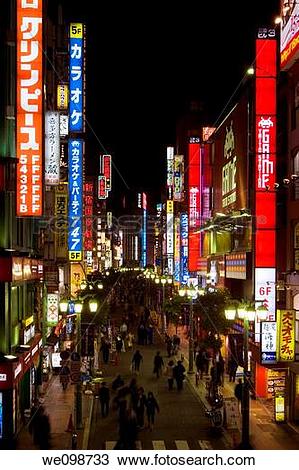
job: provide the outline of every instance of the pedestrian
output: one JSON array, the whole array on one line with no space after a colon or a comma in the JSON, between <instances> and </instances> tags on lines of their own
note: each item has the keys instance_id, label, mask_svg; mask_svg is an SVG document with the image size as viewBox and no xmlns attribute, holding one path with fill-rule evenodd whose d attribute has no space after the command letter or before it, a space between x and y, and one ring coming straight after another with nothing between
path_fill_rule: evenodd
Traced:
<instances>
[{"instance_id":1,"label":"pedestrian","mask_svg":"<svg viewBox=\"0 0 299 470\"><path fill-rule=\"evenodd\" d=\"M50 447L50 435L51 429L49 417L45 412L44 406L40 406L35 414L35 418L33 422L32 430L33 438L33 442L42 450L48 450Z\"/></svg>"},{"instance_id":2,"label":"pedestrian","mask_svg":"<svg viewBox=\"0 0 299 470\"><path fill-rule=\"evenodd\" d=\"M180 391L183 389L183 381L185 377L185 368L182 363L183 362L179 360L173 370L174 379L176 380L177 386L177 390Z\"/></svg>"},{"instance_id":3,"label":"pedestrian","mask_svg":"<svg viewBox=\"0 0 299 470\"><path fill-rule=\"evenodd\" d=\"M119 422L119 439L116 444L114 448L116 450L136 450L136 442L138 434L136 414L132 408L126 408L123 415Z\"/></svg>"},{"instance_id":4,"label":"pedestrian","mask_svg":"<svg viewBox=\"0 0 299 470\"><path fill-rule=\"evenodd\" d=\"M229 378L229 382L235 382L237 369L238 368L238 364L236 360L233 356L231 356L228 362L228 368Z\"/></svg>"},{"instance_id":5,"label":"pedestrian","mask_svg":"<svg viewBox=\"0 0 299 470\"><path fill-rule=\"evenodd\" d=\"M128 350L132 350L133 346L134 338L134 333L133 335L130 331L127 336L127 344Z\"/></svg>"},{"instance_id":6,"label":"pedestrian","mask_svg":"<svg viewBox=\"0 0 299 470\"><path fill-rule=\"evenodd\" d=\"M147 329L147 335L148 343L149 345L153 345L153 339L154 329L152 324L149 324L148 328Z\"/></svg>"},{"instance_id":7,"label":"pedestrian","mask_svg":"<svg viewBox=\"0 0 299 470\"><path fill-rule=\"evenodd\" d=\"M168 384L168 389L169 391L173 390L174 374L174 361L172 360L170 360L167 365L166 369L166 373Z\"/></svg>"},{"instance_id":8,"label":"pedestrian","mask_svg":"<svg viewBox=\"0 0 299 470\"><path fill-rule=\"evenodd\" d=\"M153 373L156 374L157 378L159 378L161 374L162 370L163 365L164 367L164 362L162 357L161 356L159 350L156 354L156 355L154 358L154 368Z\"/></svg>"},{"instance_id":9,"label":"pedestrian","mask_svg":"<svg viewBox=\"0 0 299 470\"><path fill-rule=\"evenodd\" d=\"M151 432L153 429L154 422L155 418L155 414L157 410L158 414L160 411L159 406L152 392L149 392L148 395L146 402L146 407L148 423L148 426Z\"/></svg>"},{"instance_id":10,"label":"pedestrian","mask_svg":"<svg viewBox=\"0 0 299 470\"><path fill-rule=\"evenodd\" d=\"M109 342L105 339L104 339L101 346L100 351L102 351L103 362L106 364L108 364L109 358L110 346Z\"/></svg>"},{"instance_id":11,"label":"pedestrian","mask_svg":"<svg viewBox=\"0 0 299 470\"><path fill-rule=\"evenodd\" d=\"M124 320L122 324L120 327L120 332L122 339L126 339L124 338L126 337L128 328L126 323Z\"/></svg>"},{"instance_id":12,"label":"pedestrian","mask_svg":"<svg viewBox=\"0 0 299 470\"><path fill-rule=\"evenodd\" d=\"M236 397L238 401L239 411L241 410L241 406L243 395L243 386L242 379L238 379L238 383L236 384L234 392L235 396Z\"/></svg>"},{"instance_id":13,"label":"pedestrian","mask_svg":"<svg viewBox=\"0 0 299 470\"><path fill-rule=\"evenodd\" d=\"M135 406L136 417L137 421L137 425L139 429L143 429L144 425L144 417L146 402L147 400L144 391L143 387L139 387L137 391L137 396Z\"/></svg>"},{"instance_id":14,"label":"pedestrian","mask_svg":"<svg viewBox=\"0 0 299 470\"><path fill-rule=\"evenodd\" d=\"M139 350L136 350L132 358L132 372L136 372L139 373L140 371L140 365L143 360L143 356L141 354Z\"/></svg>"},{"instance_id":15,"label":"pedestrian","mask_svg":"<svg viewBox=\"0 0 299 470\"><path fill-rule=\"evenodd\" d=\"M200 379L203 379L203 374L206 369L203 353L205 351L202 349L200 349L197 354L195 358L195 363L197 370L198 374L200 375Z\"/></svg>"},{"instance_id":16,"label":"pedestrian","mask_svg":"<svg viewBox=\"0 0 299 470\"><path fill-rule=\"evenodd\" d=\"M101 407L101 412L102 418L106 418L104 417L108 416L109 410L110 392L106 382L102 382L101 387L99 391L99 399Z\"/></svg>"},{"instance_id":17,"label":"pedestrian","mask_svg":"<svg viewBox=\"0 0 299 470\"><path fill-rule=\"evenodd\" d=\"M216 360L216 370L217 380L217 384L223 386L224 380L224 371L225 367L224 360L220 352Z\"/></svg>"},{"instance_id":18,"label":"pedestrian","mask_svg":"<svg viewBox=\"0 0 299 470\"><path fill-rule=\"evenodd\" d=\"M124 385L124 380L122 379L120 374L119 373L112 383L112 385L111 387L113 391L115 391L121 387L125 386Z\"/></svg>"},{"instance_id":19,"label":"pedestrian","mask_svg":"<svg viewBox=\"0 0 299 470\"><path fill-rule=\"evenodd\" d=\"M173 343L171 337L168 335L166 335L166 341L165 339L166 345L166 346L168 357L172 356L173 352Z\"/></svg>"},{"instance_id":20,"label":"pedestrian","mask_svg":"<svg viewBox=\"0 0 299 470\"><path fill-rule=\"evenodd\" d=\"M70 368L66 364L62 366L60 373L60 382L62 385L63 390L66 390L67 386L70 381Z\"/></svg>"}]
</instances>

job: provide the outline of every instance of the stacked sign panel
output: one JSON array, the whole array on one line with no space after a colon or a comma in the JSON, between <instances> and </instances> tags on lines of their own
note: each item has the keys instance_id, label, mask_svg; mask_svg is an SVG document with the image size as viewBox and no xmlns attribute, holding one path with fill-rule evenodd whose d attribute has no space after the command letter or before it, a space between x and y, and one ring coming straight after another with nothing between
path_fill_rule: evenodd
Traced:
<instances>
[{"instance_id":1,"label":"stacked sign panel","mask_svg":"<svg viewBox=\"0 0 299 470\"><path fill-rule=\"evenodd\" d=\"M276 291L275 287L276 275L276 194L274 185L276 181L276 107L277 43L274 30L261 29L258 34L256 42L256 54L255 129L256 142L255 155L255 217L255 299L264 302L269 312L268 320L275 321Z\"/></svg>"},{"instance_id":2,"label":"stacked sign panel","mask_svg":"<svg viewBox=\"0 0 299 470\"><path fill-rule=\"evenodd\" d=\"M70 139L69 142L69 209L69 226L68 243L69 259L72 261L81 261L82 259L83 244L82 240L83 226L82 222L83 214L83 141L80 139Z\"/></svg>"},{"instance_id":3,"label":"stacked sign panel","mask_svg":"<svg viewBox=\"0 0 299 470\"><path fill-rule=\"evenodd\" d=\"M42 144L43 136L42 131L43 81L42 54L43 50L42 11L43 4L42 0L29 1L23 0L17 0L17 100L16 153L19 160L17 166L17 216L41 216L43 211L42 194L43 190L42 175Z\"/></svg>"},{"instance_id":4,"label":"stacked sign panel","mask_svg":"<svg viewBox=\"0 0 299 470\"><path fill-rule=\"evenodd\" d=\"M84 74L84 62L83 23L71 23L70 28L70 97L69 102L70 132L83 132L84 128L83 109L84 104L83 100L84 96L83 80Z\"/></svg>"},{"instance_id":5,"label":"stacked sign panel","mask_svg":"<svg viewBox=\"0 0 299 470\"><path fill-rule=\"evenodd\" d=\"M188 166L189 188L188 194L189 198L189 228L188 251L189 272L196 272L198 269L198 260L200 252L200 235L199 231L200 225L201 201L201 156L200 139L197 137L191 137L189 141L188 156Z\"/></svg>"}]
</instances>

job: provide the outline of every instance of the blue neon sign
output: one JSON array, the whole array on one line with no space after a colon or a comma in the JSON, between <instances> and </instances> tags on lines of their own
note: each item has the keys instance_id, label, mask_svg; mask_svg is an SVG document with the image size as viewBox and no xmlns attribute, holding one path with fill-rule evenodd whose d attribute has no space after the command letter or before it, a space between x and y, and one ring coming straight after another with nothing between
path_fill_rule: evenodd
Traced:
<instances>
[{"instance_id":1,"label":"blue neon sign","mask_svg":"<svg viewBox=\"0 0 299 470\"><path fill-rule=\"evenodd\" d=\"M70 79L70 90L69 113L69 124L70 132L83 132L83 95L84 91L83 84L83 76L84 72L83 67L84 62L83 59L84 52L83 35L83 23L70 23L69 61Z\"/></svg>"},{"instance_id":2,"label":"blue neon sign","mask_svg":"<svg viewBox=\"0 0 299 470\"><path fill-rule=\"evenodd\" d=\"M83 226L82 222L83 214L83 141L80 139L70 139L69 143L69 200L68 204L69 210L69 219L68 244L69 259L73 261L82 261L83 241L82 242Z\"/></svg>"}]
</instances>

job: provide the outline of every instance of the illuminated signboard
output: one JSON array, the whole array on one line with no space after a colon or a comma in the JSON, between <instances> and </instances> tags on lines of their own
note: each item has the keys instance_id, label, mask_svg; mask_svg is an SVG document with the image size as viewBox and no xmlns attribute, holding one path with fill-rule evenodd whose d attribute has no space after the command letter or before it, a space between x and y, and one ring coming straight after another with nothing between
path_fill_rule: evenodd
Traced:
<instances>
[{"instance_id":1,"label":"illuminated signboard","mask_svg":"<svg viewBox=\"0 0 299 470\"><path fill-rule=\"evenodd\" d=\"M64 84L65 85L61 84L57 86L57 109L62 110L67 110L68 108L69 100L68 89L68 85Z\"/></svg>"},{"instance_id":2,"label":"illuminated signboard","mask_svg":"<svg viewBox=\"0 0 299 470\"><path fill-rule=\"evenodd\" d=\"M180 233L180 219L179 217L175 217L174 222L174 280L178 282L180 282L180 250L181 246Z\"/></svg>"},{"instance_id":3,"label":"illuminated signboard","mask_svg":"<svg viewBox=\"0 0 299 470\"><path fill-rule=\"evenodd\" d=\"M69 198L68 202L69 210L68 212L69 216L69 226L68 243L69 259L72 261L81 261L82 259L83 244L82 239L83 226L82 222L83 212L83 143L81 139L69 139Z\"/></svg>"},{"instance_id":4,"label":"illuminated signboard","mask_svg":"<svg viewBox=\"0 0 299 470\"><path fill-rule=\"evenodd\" d=\"M174 148L172 147L167 147L167 186L168 194L167 198L172 199L173 194L174 176Z\"/></svg>"},{"instance_id":5,"label":"illuminated signboard","mask_svg":"<svg viewBox=\"0 0 299 470\"><path fill-rule=\"evenodd\" d=\"M0 439L4 438L3 437L3 417L4 413L3 412L3 394L4 393L0 392ZM2 375L4 375L3 373Z\"/></svg>"},{"instance_id":6,"label":"illuminated signboard","mask_svg":"<svg viewBox=\"0 0 299 470\"><path fill-rule=\"evenodd\" d=\"M89 181L84 184L84 243L85 259L87 267L91 268L92 266L93 258L92 254L94 246L93 231L93 220L94 188L93 182Z\"/></svg>"},{"instance_id":7,"label":"illuminated signboard","mask_svg":"<svg viewBox=\"0 0 299 470\"><path fill-rule=\"evenodd\" d=\"M268 320L275 321L276 309L276 291L275 287L276 277L276 196L274 184L276 180L276 77L277 73L276 64L277 43L271 29L265 38L265 30L259 31L256 43L256 83L255 126L256 145L255 150L255 299L265 301L269 311Z\"/></svg>"},{"instance_id":8,"label":"illuminated signboard","mask_svg":"<svg viewBox=\"0 0 299 470\"><path fill-rule=\"evenodd\" d=\"M278 357L280 361L294 361L295 357L295 333L296 311L294 310L277 310L277 319L279 331L278 339Z\"/></svg>"},{"instance_id":9,"label":"illuminated signboard","mask_svg":"<svg viewBox=\"0 0 299 470\"><path fill-rule=\"evenodd\" d=\"M222 168L222 204L223 208L225 208L236 202L237 196L237 184L236 180L237 164L237 156L235 152L235 138L233 126L233 121L230 122L230 127L226 129L226 133L223 152L224 156L224 164Z\"/></svg>"},{"instance_id":10,"label":"illuminated signboard","mask_svg":"<svg viewBox=\"0 0 299 470\"><path fill-rule=\"evenodd\" d=\"M59 164L60 160L60 146L59 113L50 111L52 112L46 112L45 117L45 185L55 185L59 184L60 174L60 168Z\"/></svg>"},{"instance_id":11,"label":"illuminated signboard","mask_svg":"<svg viewBox=\"0 0 299 470\"><path fill-rule=\"evenodd\" d=\"M188 265L188 214L186 213L182 213L180 217L180 231L181 243L180 266L180 280L182 284L187 284L189 278Z\"/></svg>"},{"instance_id":12,"label":"illuminated signboard","mask_svg":"<svg viewBox=\"0 0 299 470\"><path fill-rule=\"evenodd\" d=\"M69 181L68 180L68 146L67 142L60 142L60 181L61 183Z\"/></svg>"},{"instance_id":13,"label":"illuminated signboard","mask_svg":"<svg viewBox=\"0 0 299 470\"><path fill-rule=\"evenodd\" d=\"M101 173L105 176L106 180L106 192L110 191L112 186L111 185L111 155L102 155L101 158Z\"/></svg>"},{"instance_id":14,"label":"illuminated signboard","mask_svg":"<svg viewBox=\"0 0 299 470\"><path fill-rule=\"evenodd\" d=\"M225 258L226 278L242 279L245 280L246 278L246 253L244 252L239 252L241 253L236 253L226 254Z\"/></svg>"},{"instance_id":15,"label":"illuminated signboard","mask_svg":"<svg viewBox=\"0 0 299 470\"><path fill-rule=\"evenodd\" d=\"M69 112L69 122L70 132L83 132L83 97L84 91L83 87L84 61L83 25L82 23L70 23L70 36L69 51L70 61L69 65L70 75L70 89Z\"/></svg>"},{"instance_id":16,"label":"illuminated signboard","mask_svg":"<svg viewBox=\"0 0 299 470\"><path fill-rule=\"evenodd\" d=\"M298 57L299 45L299 3L296 1L292 1L286 2L285 0L281 0L282 8L281 14L282 18L281 26L280 39L280 52L281 70L287 70L293 64Z\"/></svg>"},{"instance_id":17,"label":"illuminated signboard","mask_svg":"<svg viewBox=\"0 0 299 470\"><path fill-rule=\"evenodd\" d=\"M142 266L145 267L147 263L147 198L146 193L142 192L142 208L143 212L142 223L141 244L141 256Z\"/></svg>"},{"instance_id":18,"label":"illuminated signboard","mask_svg":"<svg viewBox=\"0 0 299 470\"><path fill-rule=\"evenodd\" d=\"M60 135L61 137L65 137L68 135L69 131L69 120L68 115L64 114L60 114Z\"/></svg>"},{"instance_id":19,"label":"illuminated signboard","mask_svg":"<svg viewBox=\"0 0 299 470\"><path fill-rule=\"evenodd\" d=\"M209 140L209 139L216 129L215 127L203 127L202 130L202 138L203 142L205 142Z\"/></svg>"},{"instance_id":20,"label":"illuminated signboard","mask_svg":"<svg viewBox=\"0 0 299 470\"><path fill-rule=\"evenodd\" d=\"M175 155L174 158L174 166L173 187L173 199L176 201L181 201L183 200L184 178L184 156L182 155Z\"/></svg>"},{"instance_id":21,"label":"illuminated signboard","mask_svg":"<svg viewBox=\"0 0 299 470\"><path fill-rule=\"evenodd\" d=\"M201 192L201 154L200 141L198 137L191 137L189 141L188 165L189 179L189 225L188 254L189 272L194 272L198 270L198 258L200 254L200 233L194 233L195 230L200 228Z\"/></svg>"},{"instance_id":22,"label":"illuminated signboard","mask_svg":"<svg viewBox=\"0 0 299 470\"><path fill-rule=\"evenodd\" d=\"M261 324L261 363L263 364L272 363L276 363L277 336L277 326L276 322L262 321Z\"/></svg>"},{"instance_id":23,"label":"illuminated signboard","mask_svg":"<svg viewBox=\"0 0 299 470\"><path fill-rule=\"evenodd\" d=\"M173 273L173 267L174 245L174 212L173 201L171 200L167 200L166 207L166 221L167 225L166 234L166 250L168 261L169 259L168 266L168 274L172 275Z\"/></svg>"},{"instance_id":24,"label":"illuminated signboard","mask_svg":"<svg viewBox=\"0 0 299 470\"><path fill-rule=\"evenodd\" d=\"M54 293L49 293L51 294L47 294L47 324L50 325L55 325L58 323L59 315L59 298L58 294Z\"/></svg>"},{"instance_id":25,"label":"illuminated signboard","mask_svg":"<svg viewBox=\"0 0 299 470\"><path fill-rule=\"evenodd\" d=\"M43 103L43 74L42 64L43 58L42 19L43 15L42 10L43 4L42 0L29 1L17 0L17 80L16 87L17 93L16 102L17 106L16 125L16 154L18 159L17 168L17 205L16 210L18 216L41 216L43 211L42 204L43 178L42 171L43 125L42 121Z\"/></svg>"},{"instance_id":26,"label":"illuminated signboard","mask_svg":"<svg viewBox=\"0 0 299 470\"><path fill-rule=\"evenodd\" d=\"M61 258L65 259L67 257L68 243L68 235L67 237L68 229L67 219L68 209L68 192L67 184L59 184L55 189L55 248L56 258L61 259Z\"/></svg>"},{"instance_id":27,"label":"illuminated signboard","mask_svg":"<svg viewBox=\"0 0 299 470\"><path fill-rule=\"evenodd\" d=\"M106 183L106 177L103 175L99 175L98 178L98 199L105 199L107 198Z\"/></svg>"}]
</instances>

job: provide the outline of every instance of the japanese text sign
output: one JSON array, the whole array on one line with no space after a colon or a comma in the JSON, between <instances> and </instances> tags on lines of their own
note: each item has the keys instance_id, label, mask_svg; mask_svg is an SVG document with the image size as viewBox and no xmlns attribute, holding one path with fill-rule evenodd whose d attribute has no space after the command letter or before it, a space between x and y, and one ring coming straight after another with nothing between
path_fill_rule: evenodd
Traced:
<instances>
[{"instance_id":1,"label":"japanese text sign","mask_svg":"<svg viewBox=\"0 0 299 470\"><path fill-rule=\"evenodd\" d=\"M83 244L82 240L83 226L82 222L83 210L83 141L79 139L70 139L69 142L69 224L68 243L69 259L72 261L81 261L82 259Z\"/></svg>"},{"instance_id":2,"label":"japanese text sign","mask_svg":"<svg viewBox=\"0 0 299 470\"><path fill-rule=\"evenodd\" d=\"M277 310L279 329L278 355L280 361L294 361L295 355L295 310Z\"/></svg>"},{"instance_id":3,"label":"japanese text sign","mask_svg":"<svg viewBox=\"0 0 299 470\"><path fill-rule=\"evenodd\" d=\"M42 33L42 10L43 4L42 0L17 0L17 96L16 153L19 160L17 166L17 216L42 216L42 191L43 187L42 180L42 117L43 93L42 83L43 79L42 58L43 44Z\"/></svg>"},{"instance_id":4,"label":"japanese text sign","mask_svg":"<svg viewBox=\"0 0 299 470\"><path fill-rule=\"evenodd\" d=\"M84 60L83 25L82 23L70 23L70 34L69 55L70 61L69 65L70 75L70 88L69 111L69 122L70 132L83 132L83 98L84 88L83 90Z\"/></svg>"},{"instance_id":5,"label":"japanese text sign","mask_svg":"<svg viewBox=\"0 0 299 470\"><path fill-rule=\"evenodd\" d=\"M46 112L45 121L45 185L55 185L59 184L60 172L60 149L59 112Z\"/></svg>"}]
</instances>

